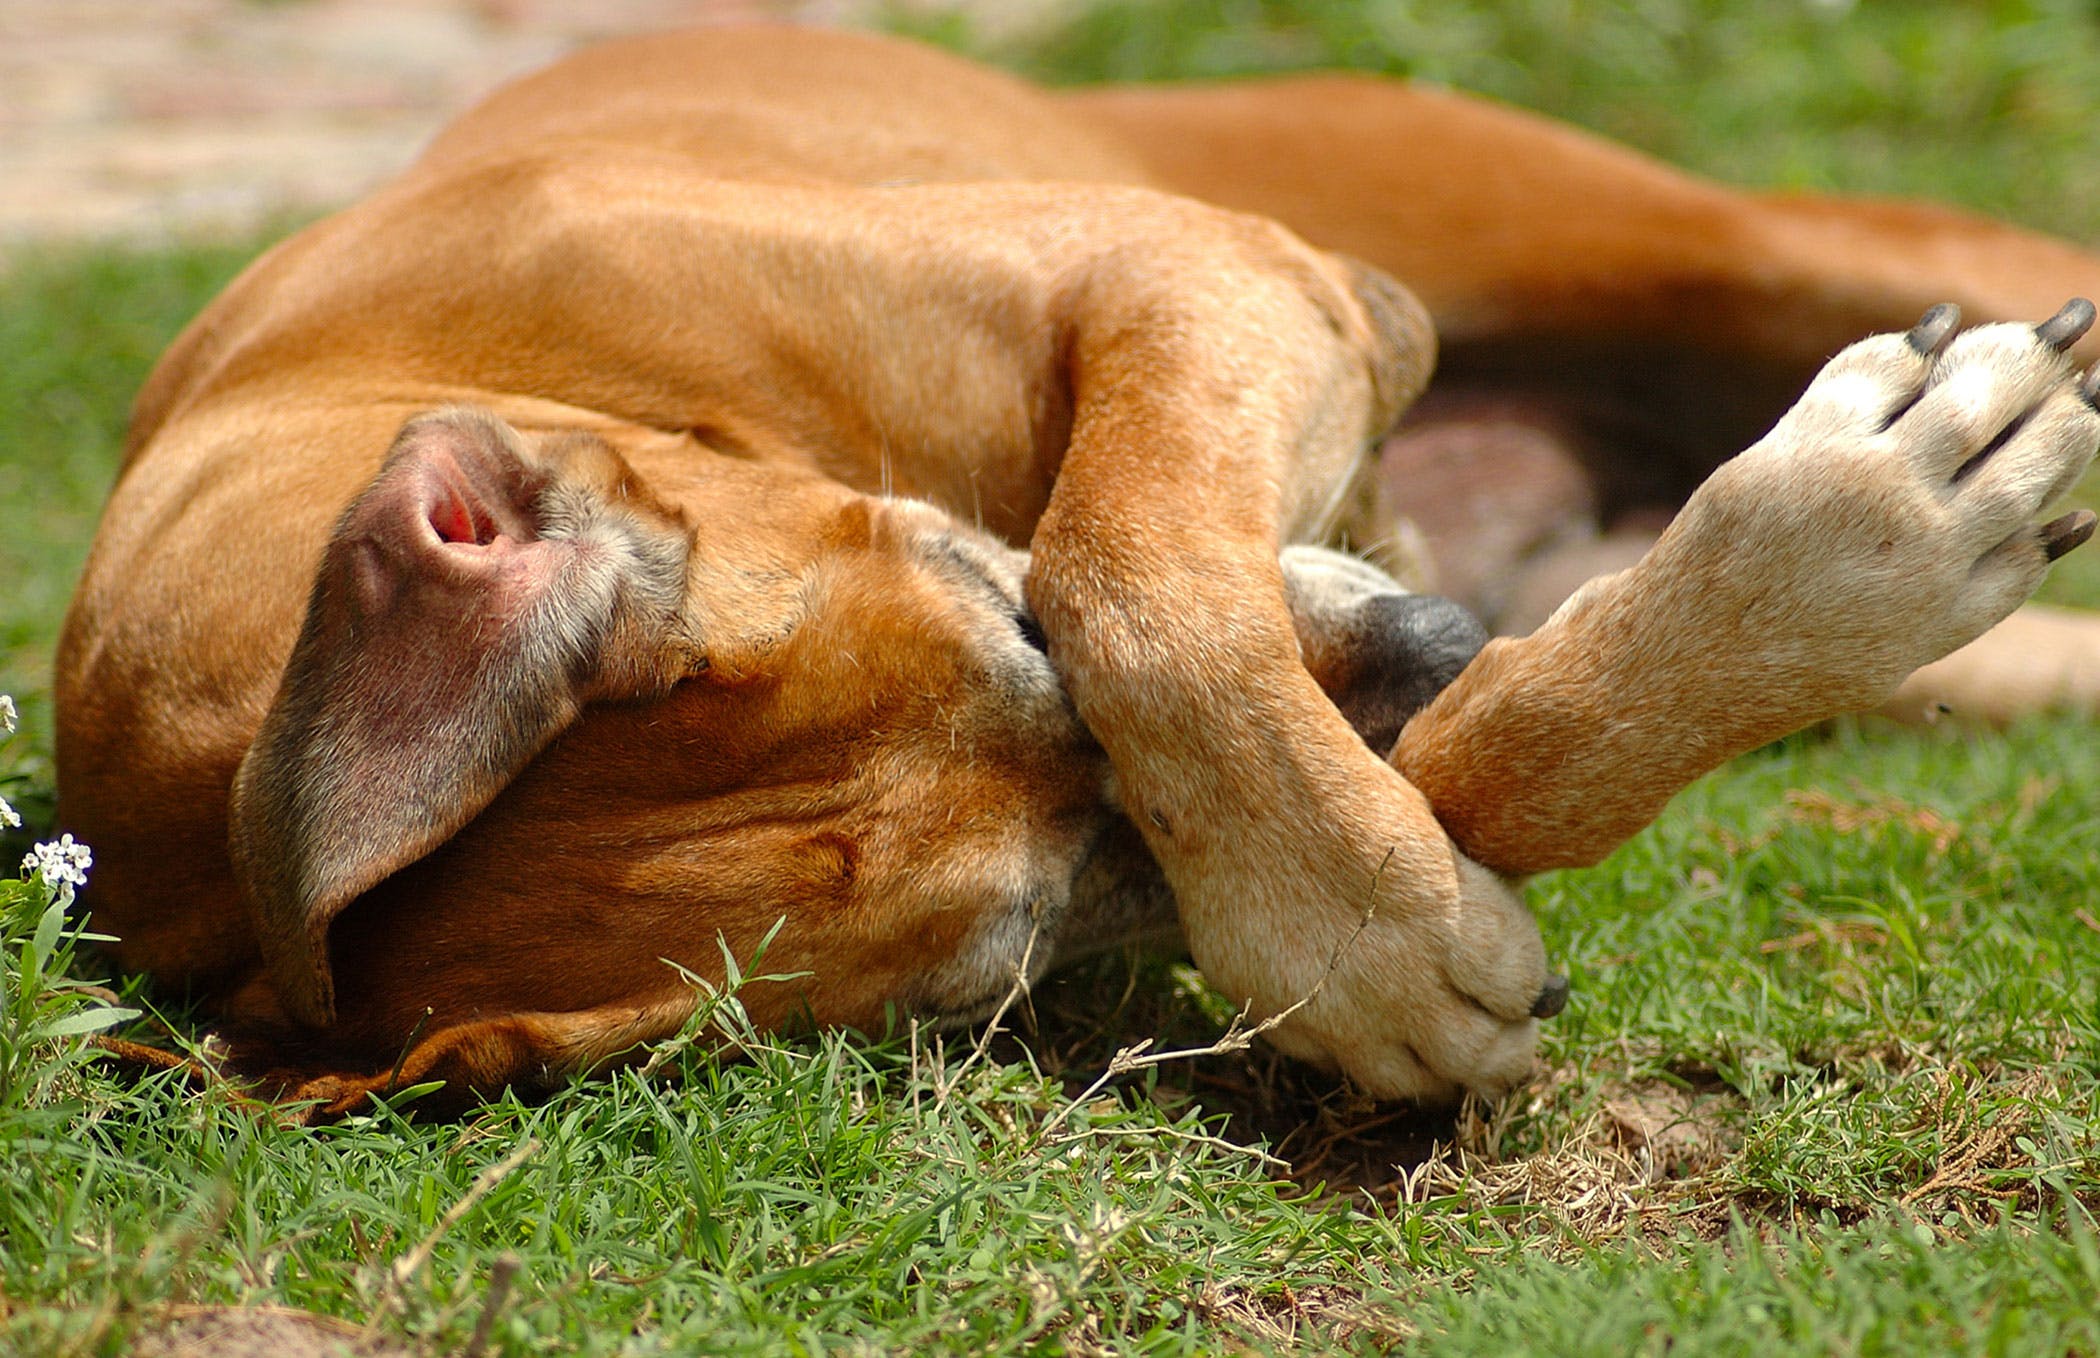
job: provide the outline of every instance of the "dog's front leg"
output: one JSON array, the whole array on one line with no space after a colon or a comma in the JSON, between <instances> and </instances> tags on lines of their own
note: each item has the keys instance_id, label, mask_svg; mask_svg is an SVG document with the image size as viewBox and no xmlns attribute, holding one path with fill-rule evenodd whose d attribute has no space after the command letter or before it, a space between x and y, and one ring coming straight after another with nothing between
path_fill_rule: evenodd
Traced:
<instances>
[{"instance_id":1,"label":"dog's front leg","mask_svg":"<svg viewBox=\"0 0 2100 1358\"><path fill-rule=\"evenodd\" d=\"M1768 436L1718 470L1637 566L1586 584L1531 636L1494 641L1403 733L1393 756L1467 853L1503 872L1524 872L1594 862L1647 823L1681 787L1726 758L1818 720L1882 703L1909 673L1977 637L2031 595L2049 562L2091 534L2090 513L2036 526L2034 516L2073 485L2100 444L2092 381L2076 382L2064 352L2092 320L2092 307L2076 302L2043 326L1991 325L1955 336L1953 308L1935 308L1910 334L1870 337L1836 356Z\"/></svg>"},{"instance_id":2,"label":"dog's front leg","mask_svg":"<svg viewBox=\"0 0 2100 1358\"><path fill-rule=\"evenodd\" d=\"M1331 487L1427 373L1429 330L1407 298L1300 249L1281 266L1236 268L1230 244L1196 266L1168 271L1155 253L1134 273L1098 266L1073 329L1073 435L1036 538L1029 596L1079 710L1113 760L1124 805L1174 888L1187 939L1208 980L1258 1018L1290 1013L1270 1036L1283 1050L1343 1069L1378 1094L1447 1097L1461 1086L1499 1091L1530 1070L1537 1014L1558 1003L1534 923L1499 880L1459 855L1420 794L1356 735L1306 671L1285 599L1278 544L1316 523Z\"/></svg>"}]
</instances>

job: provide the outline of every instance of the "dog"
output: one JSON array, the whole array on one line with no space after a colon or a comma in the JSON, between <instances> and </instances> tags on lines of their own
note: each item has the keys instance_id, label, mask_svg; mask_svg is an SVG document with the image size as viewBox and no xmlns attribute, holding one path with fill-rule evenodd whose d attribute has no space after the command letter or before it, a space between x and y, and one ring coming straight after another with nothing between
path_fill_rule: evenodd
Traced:
<instances>
[{"instance_id":1,"label":"dog","mask_svg":"<svg viewBox=\"0 0 2100 1358\"><path fill-rule=\"evenodd\" d=\"M2073 365L2093 308L2062 296L2100 290L2100 262L2062 243L1933 208L1742 194L1694 180L1552 122L1461 96L1351 75L1052 95L936 52L872 35L761 27L613 42L513 84L461 118L394 185L270 249L179 337L139 395L125 461L63 631L56 678L61 815L99 856L91 904L123 964L207 998L237 1063L278 1093L339 1111L396 1082L542 1086L678 1030L733 957L786 977L740 994L761 1027L969 1020L1055 961L1131 936L1180 936L1207 977L1282 1048L1388 1098L1509 1089L1567 994L1513 885L1524 873L1598 861L1706 769L1807 723L1891 701L1906 680L2013 615L2059 667L2017 701L2096 700L2089 619L2018 612L2051 561L2092 533L2086 512L2034 524L2100 447L2093 381ZM1427 555L1458 602L1410 591L1365 556L1420 575ZM1975 698L1957 674L1917 701Z\"/></svg>"}]
</instances>

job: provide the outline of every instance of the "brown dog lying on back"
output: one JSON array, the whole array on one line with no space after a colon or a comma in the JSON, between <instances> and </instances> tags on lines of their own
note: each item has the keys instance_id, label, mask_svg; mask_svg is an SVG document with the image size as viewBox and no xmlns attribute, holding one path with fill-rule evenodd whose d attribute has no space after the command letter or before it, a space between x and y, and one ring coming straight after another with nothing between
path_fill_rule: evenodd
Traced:
<instances>
[{"instance_id":1,"label":"brown dog lying on back","mask_svg":"<svg viewBox=\"0 0 2100 1358\"><path fill-rule=\"evenodd\" d=\"M1509 877L1600 858L1717 762L1812 721L1884 702L1904 679L2012 614L2092 516L2033 523L2100 446L2100 421L2067 353L2092 311L1957 332L1951 309L1843 350L1750 451L1724 462L1843 342L1952 298L1985 320L2046 314L2067 292L2100 290L2100 262L2054 242L1930 209L1750 197L1694 181L1555 125L1462 98L1346 76L1051 97L943 56L864 35L756 29L599 47L501 92L453 126L396 185L272 249L185 331L140 396L127 460L64 632L57 681L62 809L99 855L92 906L129 965L210 994L243 1065L340 1107L394 1077L486 1089L586 1069L680 1026L695 1006L683 969L720 979L723 950L802 977L743 993L758 1022L881 1025L887 1007L949 1020L980 1014L1029 969L1145 931L1178 928L1212 984L1260 1017L1305 1001L1271 1038L1391 1097L1507 1088L1564 995ZM1378 548L1415 519L1476 607L1507 610L1523 567L1690 494L1638 565L1587 584L1529 635L1486 642L1464 612L1321 544ZM2100 647L2084 621L2041 620L2065 674ZM1449 376L1374 458L1430 378L1436 320Z\"/></svg>"}]
</instances>

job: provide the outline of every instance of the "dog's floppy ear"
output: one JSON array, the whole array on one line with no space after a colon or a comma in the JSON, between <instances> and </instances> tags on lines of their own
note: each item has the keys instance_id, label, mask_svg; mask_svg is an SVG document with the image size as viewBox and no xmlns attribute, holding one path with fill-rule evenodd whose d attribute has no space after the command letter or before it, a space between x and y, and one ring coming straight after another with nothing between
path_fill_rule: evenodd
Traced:
<instances>
[{"instance_id":1,"label":"dog's floppy ear","mask_svg":"<svg viewBox=\"0 0 2100 1358\"><path fill-rule=\"evenodd\" d=\"M235 778L231 809L231 849L266 961L286 1011L311 1025L331 1022L335 1000L326 943L330 922L357 896L444 842L479 811L596 696L648 692L675 680L686 650L679 623L689 536L676 517L647 499L624 460L597 439L572 434L532 449L503 422L483 412L455 409L417 419L403 429L374 481L341 516L326 548L304 622L276 697Z\"/></svg>"},{"instance_id":2,"label":"dog's floppy ear","mask_svg":"<svg viewBox=\"0 0 2100 1358\"><path fill-rule=\"evenodd\" d=\"M1380 430L1392 427L1425 390L1435 367L1438 351L1437 329L1426 307L1406 287L1376 267L1342 254L1336 256L1348 273L1350 289L1370 326L1372 345L1372 377Z\"/></svg>"}]
</instances>

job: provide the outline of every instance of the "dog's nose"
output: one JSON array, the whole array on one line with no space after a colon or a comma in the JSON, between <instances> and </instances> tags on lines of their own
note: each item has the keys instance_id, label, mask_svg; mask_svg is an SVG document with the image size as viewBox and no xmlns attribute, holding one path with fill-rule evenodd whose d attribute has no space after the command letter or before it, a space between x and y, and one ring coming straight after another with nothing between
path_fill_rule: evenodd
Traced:
<instances>
[{"instance_id":1,"label":"dog's nose","mask_svg":"<svg viewBox=\"0 0 2100 1358\"><path fill-rule=\"evenodd\" d=\"M1570 988L1567 977L1552 974L1547 980L1530 1010L1532 1016L1539 1019L1550 1019L1562 1011L1568 999Z\"/></svg>"},{"instance_id":2,"label":"dog's nose","mask_svg":"<svg viewBox=\"0 0 2100 1358\"><path fill-rule=\"evenodd\" d=\"M1341 682L1330 688L1330 696L1364 740L1381 754L1389 753L1407 719L1426 706L1451 683L1488 641L1489 633L1468 610L1440 596L1396 593L1369 596L1351 615L1342 638L1350 659Z\"/></svg>"}]
</instances>

